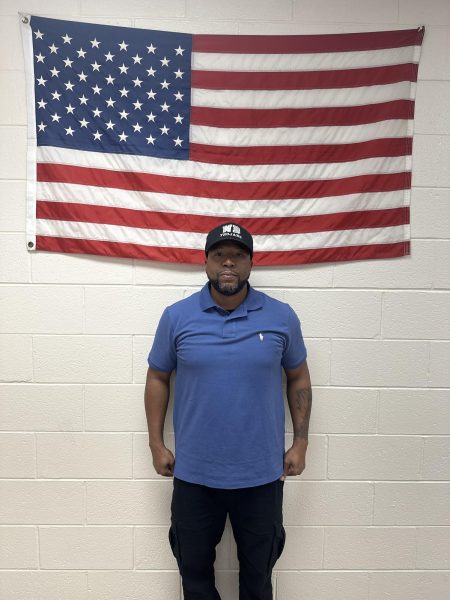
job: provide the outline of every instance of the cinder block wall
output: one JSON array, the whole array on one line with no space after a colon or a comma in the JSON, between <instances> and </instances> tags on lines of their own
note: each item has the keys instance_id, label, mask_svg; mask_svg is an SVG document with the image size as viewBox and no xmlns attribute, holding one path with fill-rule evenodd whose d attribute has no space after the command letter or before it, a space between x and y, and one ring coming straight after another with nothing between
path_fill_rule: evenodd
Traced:
<instances>
[{"instance_id":1,"label":"cinder block wall","mask_svg":"<svg viewBox=\"0 0 450 600\"><path fill-rule=\"evenodd\" d=\"M289 541L275 573L276 600L445 600L450 590L450 396L450 265L450 5L448 0L216 0L95 0L0 0L0 324L0 491L0 598L9 600L180 600L180 581L166 542L171 483L154 475L148 450L142 396L147 354L162 307L197 289L205 281L201 268L79 256L27 253L25 246L25 205L26 123L24 73L17 10L61 18L149 28L216 33L314 33L378 30L423 24L427 26L417 93L412 210L412 256L394 260L254 270L252 284L290 302L301 316L309 350L315 398L308 466L303 476L286 484L285 516ZM236 550L228 527L217 558L218 581L224 600L237 600Z\"/></svg>"}]
</instances>

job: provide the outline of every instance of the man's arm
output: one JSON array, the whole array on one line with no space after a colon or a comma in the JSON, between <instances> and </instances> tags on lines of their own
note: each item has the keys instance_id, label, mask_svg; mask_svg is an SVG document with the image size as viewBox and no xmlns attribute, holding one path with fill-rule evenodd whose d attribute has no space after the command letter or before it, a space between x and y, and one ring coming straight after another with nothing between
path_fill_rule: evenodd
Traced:
<instances>
[{"instance_id":1,"label":"man's arm","mask_svg":"<svg viewBox=\"0 0 450 600\"><path fill-rule=\"evenodd\" d=\"M149 444L152 454L154 467L157 473L164 476L172 477L175 459L172 453L164 444L164 424L169 400L170 390L170 373L148 368L145 390L145 406L149 437Z\"/></svg>"},{"instance_id":2,"label":"man's arm","mask_svg":"<svg viewBox=\"0 0 450 600\"><path fill-rule=\"evenodd\" d=\"M312 401L312 394L310 377L307 362L305 361L295 369L285 369L287 380L287 397L293 425L293 443L290 449L285 453L284 462L284 474L283 478L289 475L298 475L302 473L305 467L305 458L308 442L308 432Z\"/></svg>"}]
</instances>

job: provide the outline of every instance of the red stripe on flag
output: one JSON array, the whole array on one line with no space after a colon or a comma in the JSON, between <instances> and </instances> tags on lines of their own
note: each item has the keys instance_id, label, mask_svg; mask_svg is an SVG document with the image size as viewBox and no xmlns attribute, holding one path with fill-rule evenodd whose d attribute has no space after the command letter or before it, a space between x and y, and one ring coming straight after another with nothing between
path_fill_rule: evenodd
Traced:
<instances>
[{"instance_id":1,"label":"red stripe on flag","mask_svg":"<svg viewBox=\"0 0 450 600\"><path fill-rule=\"evenodd\" d=\"M114 257L179 263L204 264L205 255L203 250L184 249L184 248L146 246L137 244L125 243L109 242L85 239L65 238L46 236L36 236L36 250L82 254L90 254Z\"/></svg>"},{"instance_id":2,"label":"red stripe on flag","mask_svg":"<svg viewBox=\"0 0 450 600\"><path fill-rule=\"evenodd\" d=\"M191 214L186 214L146 211L101 206L89 204L37 201L37 218L53 220L96 223L148 229L205 233L226 221L228 217L215 217ZM400 207L392 209L345 212L295 217L243 218L239 220L241 225L249 229L253 235L272 235L291 234L366 228L374 228L404 225L409 222L409 207Z\"/></svg>"},{"instance_id":3,"label":"red stripe on flag","mask_svg":"<svg viewBox=\"0 0 450 600\"><path fill-rule=\"evenodd\" d=\"M232 147L213 146L192 143L190 149L190 159L195 161L218 164L249 165L268 164L304 164L348 162L370 158L412 155L412 138L387 138L349 144L321 145L290 146Z\"/></svg>"},{"instance_id":4,"label":"red stripe on flag","mask_svg":"<svg viewBox=\"0 0 450 600\"><path fill-rule=\"evenodd\" d=\"M270 47L268 43L268 36L262 35L218 35L194 34L192 42L192 52L276 54L347 52L396 48L421 44L424 33L424 28L418 29L342 34L306 35L278 35L270 36Z\"/></svg>"},{"instance_id":5,"label":"red stripe on flag","mask_svg":"<svg viewBox=\"0 0 450 600\"><path fill-rule=\"evenodd\" d=\"M296 109L229 109L191 106L190 124L195 125L204 125L214 127L230 128L297 127L324 126L346 126L366 124L387 120L400 119L408 120L414 117L414 100L395 100L389 102L367 105L343 107L310 108Z\"/></svg>"},{"instance_id":6,"label":"red stripe on flag","mask_svg":"<svg viewBox=\"0 0 450 600\"><path fill-rule=\"evenodd\" d=\"M357 246L349 246L303 250L264 252L255 253L253 260L254 266L292 265L299 264L361 260L376 259L384 259L400 257L410 254L410 242L406 241L389 244L376 244Z\"/></svg>"},{"instance_id":7,"label":"red stripe on flag","mask_svg":"<svg viewBox=\"0 0 450 600\"><path fill-rule=\"evenodd\" d=\"M234 72L212 71L192 71L192 88L230 90L300 90L346 88L390 84L402 81L417 81L418 64L405 63L406 64L354 69L340 70L289 72Z\"/></svg>"},{"instance_id":8,"label":"red stripe on flag","mask_svg":"<svg viewBox=\"0 0 450 600\"><path fill-rule=\"evenodd\" d=\"M136 172L126 172L44 163L37 163L37 180L41 182L54 182L87 185L138 191L155 192L178 195L211 198L219 198L233 200L270 199L277 200L293 198L315 198L359 193L392 191L409 188L411 184L411 172L387 174L373 174L330 180L263 182L221 182L172 177Z\"/></svg>"},{"instance_id":9,"label":"red stripe on flag","mask_svg":"<svg viewBox=\"0 0 450 600\"><path fill-rule=\"evenodd\" d=\"M36 236L36 250L64 252L82 254L94 254L112 257L117 257L179 263L186 263L204 265L204 251L180 248L169 248L81 239L63 238L44 236ZM253 260L255 266L291 265L318 262L332 262L353 260L384 259L404 256L410 253L410 242L400 242L389 244L382 244L301 250L264 252L255 252Z\"/></svg>"}]
</instances>

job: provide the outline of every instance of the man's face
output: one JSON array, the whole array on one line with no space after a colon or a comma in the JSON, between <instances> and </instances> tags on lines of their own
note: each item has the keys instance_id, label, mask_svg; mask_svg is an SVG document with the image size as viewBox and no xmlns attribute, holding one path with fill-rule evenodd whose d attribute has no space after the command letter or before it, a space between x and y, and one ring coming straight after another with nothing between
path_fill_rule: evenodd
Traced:
<instances>
[{"instance_id":1,"label":"man's face","mask_svg":"<svg viewBox=\"0 0 450 600\"><path fill-rule=\"evenodd\" d=\"M206 273L210 282L214 289L224 295L229 296L237 294L247 283L252 267L252 261L247 250L240 245L232 241L224 241L213 246L209 251L205 261L206 267Z\"/></svg>"}]
</instances>

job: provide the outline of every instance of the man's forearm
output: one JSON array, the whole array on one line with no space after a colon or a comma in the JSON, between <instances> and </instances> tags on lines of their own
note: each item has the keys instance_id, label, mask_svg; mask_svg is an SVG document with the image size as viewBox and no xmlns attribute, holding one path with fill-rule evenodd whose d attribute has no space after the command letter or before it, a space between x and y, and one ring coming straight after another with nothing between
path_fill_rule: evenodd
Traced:
<instances>
[{"instance_id":1,"label":"man's forearm","mask_svg":"<svg viewBox=\"0 0 450 600\"><path fill-rule=\"evenodd\" d=\"M170 392L170 373L162 372L149 368L147 375L147 380L145 390L145 406L147 419L149 438L149 444L153 459L153 464L156 472L160 475L168 477L173 477L175 459L171 451L164 445L164 424L166 416Z\"/></svg>"},{"instance_id":2,"label":"man's forearm","mask_svg":"<svg viewBox=\"0 0 450 600\"><path fill-rule=\"evenodd\" d=\"M306 362L295 372L295 376L288 374L287 387L287 396L292 420L294 437L294 442L302 442L307 444L310 418L312 403L312 394L311 383L308 369Z\"/></svg>"},{"instance_id":3,"label":"man's forearm","mask_svg":"<svg viewBox=\"0 0 450 600\"><path fill-rule=\"evenodd\" d=\"M149 445L152 447L164 446L164 426L169 399L170 389L170 374L156 373L150 369L148 370L145 391L145 406L149 438Z\"/></svg>"},{"instance_id":4,"label":"man's forearm","mask_svg":"<svg viewBox=\"0 0 450 600\"><path fill-rule=\"evenodd\" d=\"M301 440L308 442L309 423L312 403L312 391L311 386L301 387L292 382L291 387L292 389L288 391L288 401L293 425L294 441Z\"/></svg>"}]
</instances>

